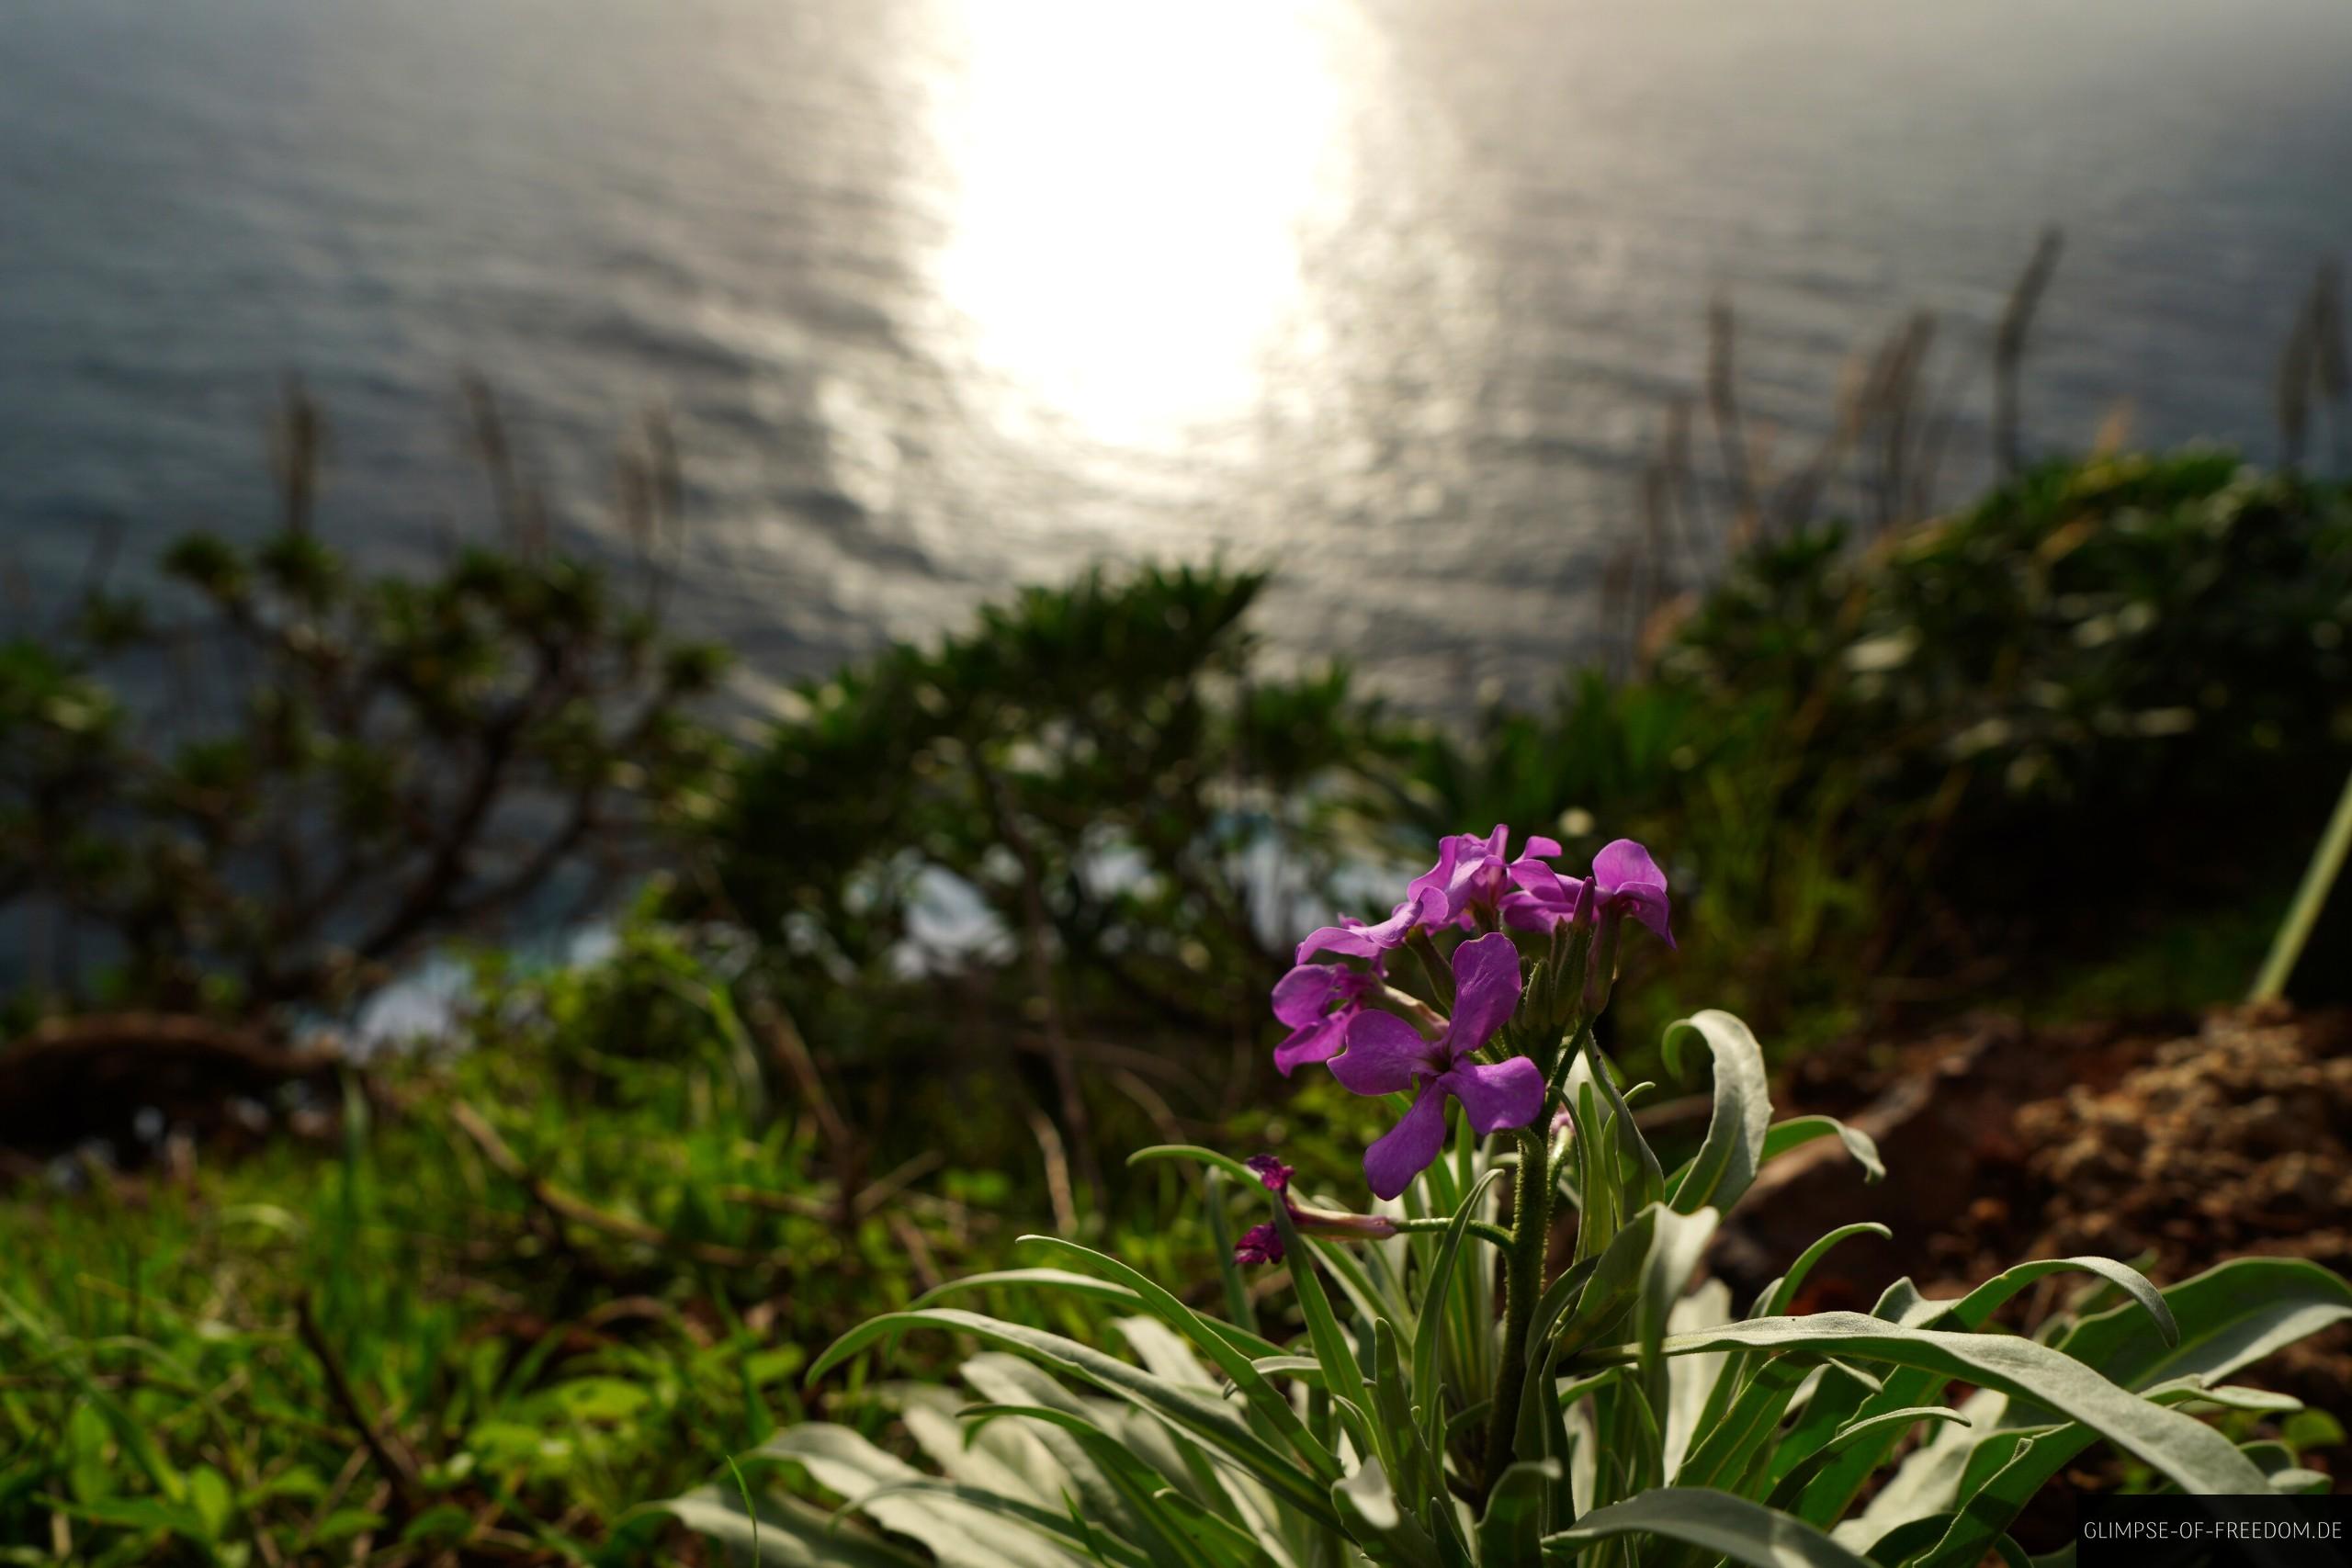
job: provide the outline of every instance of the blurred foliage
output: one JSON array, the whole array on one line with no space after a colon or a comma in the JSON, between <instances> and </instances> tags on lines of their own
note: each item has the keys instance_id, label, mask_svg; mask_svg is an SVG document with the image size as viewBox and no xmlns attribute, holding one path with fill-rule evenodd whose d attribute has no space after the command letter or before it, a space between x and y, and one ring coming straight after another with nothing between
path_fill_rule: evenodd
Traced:
<instances>
[{"instance_id":1,"label":"blurred foliage","mask_svg":"<svg viewBox=\"0 0 2352 1568\"><path fill-rule=\"evenodd\" d=\"M716 740L687 711L723 667L716 649L663 640L650 612L626 602L598 570L553 553L467 547L435 576L364 578L310 531L288 527L245 547L201 533L181 539L163 562L196 619L169 625L145 603L94 592L66 636L0 645L0 899L71 933L52 939L96 961L33 979L69 997L101 975L96 1000L239 1014L286 1004L337 1006L364 992L427 943L539 895L559 871L715 810ZM138 726L107 672L132 670L170 693L166 711Z\"/></svg>"},{"instance_id":2,"label":"blurred foliage","mask_svg":"<svg viewBox=\"0 0 2352 1568\"><path fill-rule=\"evenodd\" d=\"M2111 960L2186 904L2225 906L2271 896L2300 865L2352 754L2352 501L2341 486L2252 470L2223 453L2051 463L1951 518L1856 546L1838 525L1804 528L1742 553L1668 637L1646 677L1621 683L1582 675L1544 711L1490 713L1476 738L1425 737L1406 800L1416 838L1495 819L1561 834L1572 856L1622 833L1658 845L1676 881L1684 957L1656 1004L1659 1018L1713 996L1766 1027L1796 1020L1815 1032L1852 1026L1858 1006L1919 998L1937 1003L2038 985L2064 966Z\"/></svg>"},{"instance_id":3,"label":"blurred foliage","mask_svg":"<svg viewBox=\"0 0 2352 1568\"><path fill-rule=\"evenodd\" d=\"M844 1201L838 1161L804 1098L789 1096L735 1009L743 953L731 935L629 920L610 954L580 967L531 970L491 954L445 1047L390 1054L350 1074L344 1103L268 1107L284 1126L244 1159L218 1165L182 1144L131 1175L96 1161L60 1162L47 1179L0 1193L0 1561L285 1562L362 1558L378 1563L649 1560L671 1525L636 1506L725 1473L726 1459L803 1415L797 1388L808 1350L883 1304L905 1304L939 1271L963 1272L1003 1255L1015 1230L1003 1174L929 1161L878 1174ZM1119 1243L1170 1268L1204 1249L1174 1171L1140 1185ZM881 1429L854 1393L832 1402L836 1417ZM1066 1332L1090 1329L1065 1306L1036 1319Z\"/></svg>"},{"instance_id":4,"label":"blurred foliage","mask_svg":"<svg viewBox=\"0 0 2352 1568\"><path fill-rule=\"evenodd\" d=\"M1105 1109L1086 1109L1074 1065L1099 1066L1131 1117L1239 1110L1257 1080L1266 994L1285 967L1300 915L1330 907L1333 879L1364 840L1356 820L1368 774L1396 752L1404 730L1336 668L1285 679L1264 674L1244 617L1266 583L1262 575L1212 568L1087 575L1062 590L1030 589L930 649L900 645L827 682L805 685L743 770L716 856L728 909L763 945L764 971L813 1038L853 1049L873 1090L865 1119L888 1125L919 1095L934 1100L920 1124L951 1142L971 1132L972 1074L986 1095L1023 1081L1077 1144Z\"/></svg>"}]
</instances>

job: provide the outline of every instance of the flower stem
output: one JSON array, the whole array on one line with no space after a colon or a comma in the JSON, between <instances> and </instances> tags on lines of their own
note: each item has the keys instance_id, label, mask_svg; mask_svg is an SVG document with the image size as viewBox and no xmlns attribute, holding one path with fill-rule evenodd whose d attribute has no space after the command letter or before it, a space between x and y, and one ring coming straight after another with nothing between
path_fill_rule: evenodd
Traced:
<instances>
[{"instance_id":1,"label":"flower stem","mask_svg":"<svg viewBox=\"0 0 2352 1568\"><path fill-rule=\"evenodd\" d=\"M1505 1252L1506 1310L1501 1359L1482 1457L1480 1482L1481 1505L1510 1462L1515 1444L1533 1317L1540 1298L1548 1247L1552 1190L1548 1150L1539 1134L1524 1129L1520 1134L1520 1156L1510 1246Z\"/></svg>"},{"instance_id":2,"label":"flower stem","mask_svg":"<svg viewBox=\"0 0 2352 1568\"><path fill-rule=\"evenodd\" d=\"M1507 1251L1512 1244L1512 1235L1501 1226L1481 1221L1474 1221L1465 1227L1465 1234L1477 1237ZM1451 1227L1452 1220L1442 1216L1400 1219L1394 1223L1398 1233L1442 1233Z\"/></svg>"}]
</instances>

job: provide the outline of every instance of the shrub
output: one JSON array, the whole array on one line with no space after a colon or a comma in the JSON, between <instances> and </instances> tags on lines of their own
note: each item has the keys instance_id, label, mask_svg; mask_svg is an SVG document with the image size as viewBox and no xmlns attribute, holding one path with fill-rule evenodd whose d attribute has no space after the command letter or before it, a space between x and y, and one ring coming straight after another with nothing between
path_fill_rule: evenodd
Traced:
<instances>
[{"instance_id":1,"label":"shrub","mask_svg":"<svg viewBox=\"0 0 2352 1568\"><path fill-rule=\"evenodd\" d=\"M2260 898L2287 885L2352 755L2352 502L2343 485L2256 470L2223 452L2049 463L1951 518L1859 542L1843 525L1813 525L1754 544L1691 605L1641 679L1577 675L1547 709L1493 712L1468 745L1432 735L1417 745L1400 815L1424 836L1457 821L1550 821L1572 848L1598 848L1591 824L1611 820L1676 842L1702 958L1663 989L1675 1003L1725 995L1766 1022L1827 1009L1831 1028L1900 983L2001 980L2011 994L2060 964L2112 960L2156 912ZM1655 1000L1636 1003L1643 1021L1664 1021ZM2247 834L2247 822L2279 823L2294 830Z\"/></svg>"},{"instance_id":2,"label":"shrub","mask_svg":"<svg viewBox=\"0 0 2352 1568\"><path fill-rule=\"evenodd\" d=\"M1120 1259L1057 1236L1030 1237L1035 1268L973 1277L852 1331L813 1363L817 1379L917 1331L944 1331L982 1347L960 1366L961 1387L882 1385L933 1474L835 1425L793 1427L740 1461L738 1479L669 1504L692 1528L784 1562L906 1562L910 1539L940 1562L1516 1563L1592 1551L1636 1562L1971 1568L1993 1551L2021 1560L2007 1531L2041 1485L2100 1440L2189 1493L2258 1493L2324 1486L2282 1443L2233 1439L2198 1413L2279 1414L2295 1403L2225 1381L2274 1348L2352 1314L2352 1287L2300 1260L2243 1260L2160 1291L2128 1266L2098 1258L2028 1261L1955 1300L1928 1301L1900 1280L1869 1314L1791 1312L1810 1269L1864 1225L1838 1228L1804 1251L1741 1316L1718 1283L1685 1292L1718 1220L1770 1161L1803 1143L1836 1136L1867 1176L1879 1168L1870 1140L1823 1117L1772 1122L1760 1048L1736 1017L1702 1010L1666 1031L1665 1060L1702 1046L1713 1067L1713 1118L1695 1155L1667 1170L1628 1110L1646 1085L1623 1085L1592 1028L1609 1006L1626 943L1672 939L1667 880L1638 844L1605 846L1589 879L1558 875L1555 842L1532 837L1513 860L1502 831L1452 837L1387 919L1315 931L1275 995L1285 1071L1323 1061L1342 1089L1388 1100L1398 1120L1364 1155L1371 1210L1303 1201L1287 1165L1180 1145L1138 1154L1201 1163L1215 1220L1227 1182L1261 1192L1272 1214L1219 1260L1226 1316L1212 1316ZM1080 1339L941 1303L985 1292L1069 1297L1109 1306L1131 1359ZM2086 1275L2091 1290L2030 1337L1997 1328L1993 1314L2028 1285L2062 1272ZM1261 1325L1243 1266L1285 1262L1298 1327ZM744 1471L802 1479L842 1501L832 1516L783 1489L752 1498ZM1555 1235L1555 1209L1575 1214L1572 1237ZM1866 1505L1865 1490L1922 1433Z\"/></svg>"},{"instance_id":3,"label":"shrub","mask_svg":"<svg viewBox=\"0 0 2352 1568\"><path fill-rule=\"evenodd\" d=\"M1085 1186L1113 1119L1233 1111L1248 1102L1250 1074L1199 1071L1200 1042L1222 1041L1246 1064L1266 989L1285 967L1276 935L1301 897L1318 897L1347 859L1363 776L1392 747L1390 723L1337 669L1280 680L1262 671L1246 619L1265 578L1214 568L1088 574L1062 590L1030 589L932 649L899 645L828 681L805 684L743 770L716 853L726 904L763 945L763 972L813 1042L832 1055L867 1125L914 1129L957 1157L997 1162L1007 1141L1027 1142L1019 1100L1049 1108ZM1100 1092L1141 1072L1164 1104ZM1000 1117L1008 1082L1025 1091Z\"/></svg>"},{"instance_id":4,"label":"shrub","mask_svg":"<svg viewBox=\"0 0 2352 1568\"><path fill-rule=\"evenodd\" d=\"M641 596L591 562L548 547L544 523L494 464L500 493L523 511L502 546L469 542L427 574L364 576L318 534L311 520L318 416L297 400L282 523L248 546L194 533L169 548L161 565L172 596L158 604L92 587L68 626L0 644L0 908L51 935L53 963L27 976L34 1010L59 1002L211 1011L237 1018L348 1006L430 944L539 899L566 874L640 862L655 835L717 814L718 739L691 712L725 667L720 650L663 636L650 576Z\"/></svg>"}]
</instances>

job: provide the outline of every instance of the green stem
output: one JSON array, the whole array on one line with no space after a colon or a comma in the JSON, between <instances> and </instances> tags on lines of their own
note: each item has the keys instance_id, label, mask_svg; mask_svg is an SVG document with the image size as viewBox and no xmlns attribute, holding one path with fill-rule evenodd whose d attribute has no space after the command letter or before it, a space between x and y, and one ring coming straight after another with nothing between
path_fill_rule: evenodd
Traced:
<instances>
[{"instance_id":1,"label":"green stem","mask_svg":"<svg viewBox=\"0 0 2352 1568\"><path fill-rule=\"evenodd\" d=\"M2346 785L2257 977L2249 999L2259 1004L2280 998L2352 846L2352 777L2347 777Z\"/></svg>"},{"instance_id":2,"label":"green stem","mask_svg":"<svg viewBox=\"0 0 2352 1568\"><path fill-rule=\"evenodd\" d=\"M1522 1130L1510 1245L1505 1253L1506 1310L1501 1359L1482 1457L1480 1484L1481 1504L1509 1463L1514 1448L1528 1361L1528 1341L1543 1288L1548 1242L1552 1192L1548 1151L1540 1134Z\"/></svg>"},{"instance_id":3,"label":"green stem","mask_svg":"<svg viewBox=\"0 0 2352 1568\"><path fill-rule=\"evenodd\" d=\"M1486 1241L1507 1251L1512 1244L1512 1234L1498 1225L1485 1221L1473 1221L1465 1228L1466 1234ZM1449 1229L1453 1222L1443 1215L1420 1218L1406 1218L1394 1222L1399 1233L1441 1233Z\"/></svg>"},{"instance_id":4,"label":"green stem","mask_svg":"<svg viewBox=\"0 0 2352 1568\"><path fill-rule=\"evenodd\" d=\"M1568 1037L1565 1047L1555 1061L1546 1084L1544 1102L1547 1111L1560 1100L1567 1077L1591 1033L1593 1023L1592 1015L1580 1016L1575 1030Z\"/></svg>"}]
</instances>

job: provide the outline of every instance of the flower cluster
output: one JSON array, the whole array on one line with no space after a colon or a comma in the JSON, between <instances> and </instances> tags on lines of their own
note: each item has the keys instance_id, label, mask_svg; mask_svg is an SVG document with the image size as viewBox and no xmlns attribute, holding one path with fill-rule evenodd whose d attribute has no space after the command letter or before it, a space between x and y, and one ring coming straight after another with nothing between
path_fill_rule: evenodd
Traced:
<instances>
[{"instance_id":1,"label":"flower cluster","mask_svg":"<svg viewBox=\"0 0 2352 1568\"><path fill-rule=\"evenodd\" d=\"M1508 828L1498 826L1487 835L1458 834L1442 840L1437 863L1408 885L1405 897L1376 924L1348 917L1309 934L1272 994L1272 1011L1290 1032L1274 1051L1275 1064L1286 1077L1304 1064L1325 1063L1340 1085L1360 1096L1412 1095L1406 1115L1365 1152L1364 1175L1376 1196L1394 1200L1437 1157L1445 1135L1448 1100L1459 1101L1478 1135L1529 1126L1543 1113L1546 1094L1545 1076L1534 1060L1495 1044L1522 998L1521 953L1513 932L1556 936L1584 930L1594 938L1593 971L1613 970L1619 928L1628 917L1672 945L1667 879L1646 850L1628 839L1609 843L1596 855L1589 877L1565 876L1552 863L1563 853L1557 841L1532 834L1510 858ZM1390 984L1391 957L1409 944L1433 965L1441 960L1435 940L1457 932L1448 964L1453 984L1446 1011ZM1244 1237L1236 1256L1244 1262L1279 1259L1283 1246L1273 1227L1261 1224ZM1289 1169L1263 1156L1260 1175L1276 1194L1286 1194ZM1596 972L1584 996L1589 1012L1605 1005L1608 974Z\"/></svg>"}]
</instances>

